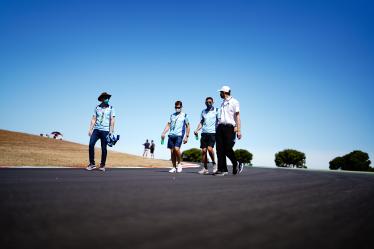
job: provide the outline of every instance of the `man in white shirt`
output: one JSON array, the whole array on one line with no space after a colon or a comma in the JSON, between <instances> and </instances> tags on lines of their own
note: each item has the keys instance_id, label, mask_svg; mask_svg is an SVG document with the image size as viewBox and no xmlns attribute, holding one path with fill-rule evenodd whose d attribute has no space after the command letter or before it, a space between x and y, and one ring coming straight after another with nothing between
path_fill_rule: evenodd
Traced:
<instances>
[{"instance_id":1,"label":"man in white shirt","mask_svg":"<svg viewBox=\"0 0 374 249\"><path fill-rule=\"evenodd\" d=\"M220 112L216 134L217 155L218 161L218 170L215 175L218 176L224 176L228 174L226 159L226 155L232 163L233 167L233 174L235 175L241 173L243 168L241 164L237 162L233 148L236 137L240 140L242 136L241 132L240 109L240 105L238 101L231 96L231 90L229 86L224 86L219 90L220 96L223 100L220 108Z\"/></svg>"}]
</instances>

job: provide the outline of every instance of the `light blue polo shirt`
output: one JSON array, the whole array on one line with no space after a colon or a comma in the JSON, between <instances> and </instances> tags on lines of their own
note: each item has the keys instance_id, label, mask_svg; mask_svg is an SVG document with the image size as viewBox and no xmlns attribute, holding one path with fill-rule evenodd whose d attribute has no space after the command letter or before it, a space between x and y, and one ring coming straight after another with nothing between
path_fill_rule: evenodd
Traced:
<instances>
[{"instance_id":1,"label":"light blue polo shirt","mask_svg":"<svg viewBox=\"0 0 374 249\"><path fill-rule=\"evenodd\" d=\"M217 126L219 112L217 108L211 107L211 109L204 109L201 114L202 133L216 133L216 124Z\"/></svg>"},{"instance_id":2,"label":"light blue polo shirt","mask_svg":"<svg viewBox=\"0 0 374 249\"><path fill-rule=\"evenodd\" d=\"M96 122L94 128L95 129L96 129L104 131L109 131L111 117L115 117L115 111L113 107L111 106L104 108L99 105L99 106L96 107L94 112L94 116L96 116Z\"/></svg>"},{"instance_id":3,"label":"light blue polo shirt","mask_svg":"<svg viewBox=\"0 0 374 249\"><path fill-rule=\"evenodd\" d=\"M169 136L181 136L183 137L185 133L185 129L186 125L189 125L189 121L186 113L181 112L179 113L173 113L170 117L170 122L169 120L170 127Z\"/></svg>"}]
</instances>

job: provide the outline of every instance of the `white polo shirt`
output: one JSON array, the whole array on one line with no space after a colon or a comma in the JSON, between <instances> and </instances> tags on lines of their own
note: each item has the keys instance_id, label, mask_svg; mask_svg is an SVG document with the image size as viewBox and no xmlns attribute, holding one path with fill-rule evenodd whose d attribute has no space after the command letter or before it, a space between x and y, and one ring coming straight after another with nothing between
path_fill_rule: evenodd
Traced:
<instances>
[{"instance_id":1,"label":"white polo shirt","mask_svg":"<svg viewBox=\"0 0 374 249\"><path fill-rule=\"evenodd\" d=\"M240 106L238 101L232 97L229 98L224 100L221 105L220 111L220 115L219 124L232 124L230 125L236 126L235 117L237 112L240 112Z\"/></svg>"}]
</instances>

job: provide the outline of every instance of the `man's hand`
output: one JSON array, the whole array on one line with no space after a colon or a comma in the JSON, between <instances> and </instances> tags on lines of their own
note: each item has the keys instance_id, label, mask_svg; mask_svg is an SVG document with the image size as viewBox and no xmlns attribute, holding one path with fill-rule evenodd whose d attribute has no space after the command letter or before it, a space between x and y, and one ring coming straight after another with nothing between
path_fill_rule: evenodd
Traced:
<instances>
[{"instance_id":1,"label":"man's hand","mask_svg":"<svg viewBox=\"0 0 374 249\"><path fill-rule=\"evenodd\" d=\"M186 144L188 141L188 137L186 136L183 141L183 144Z\"/></svg>"},{"instance_id":2,"label":"man's hand","mask_svg":"<svg viewBox=\"0 0 374 249\"><path fill-rule=\"evenodd\" d=\"M198 135L198 131L196 129L194 132L195 137L196 136Z\"/></svg>"},{"instance_id":3,"label":"man's hand","mask_svg":"<svg viewBox=\"0 0 374 249\"><path fill-rule=\"evenodd\" d=\"M165 133L162 133L161 138L163 141L165 138Z\"/></svg>"},{"instance_id":4,"label":"man's hand","mask_svg":"<svg viewBox=\"0 0 374 249\"><path fill-rule=\"evenodd\" d=\"M89 137L91 137L93 132L92 129L89 129L88 134Z\"/></svg>"},{"instance_id":5,"label":"man's hand","mask_svg":"<svg viewBox=\"0 0 374 249\"><path fill-rule=\"evenodd\" d=\"M242 135L240 131L238 131L237 134L237 138L240 140L242 137Z\"/></svg>"}]
</instances>

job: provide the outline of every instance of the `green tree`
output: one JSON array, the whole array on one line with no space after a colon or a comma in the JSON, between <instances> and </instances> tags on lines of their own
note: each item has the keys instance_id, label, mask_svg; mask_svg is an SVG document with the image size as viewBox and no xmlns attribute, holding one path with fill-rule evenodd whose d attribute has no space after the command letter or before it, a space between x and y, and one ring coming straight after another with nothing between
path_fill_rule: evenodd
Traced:
<instances>
[{"instance_id":1,"label":"green tree","mask_svg":"<svg viewBox=\"0 0 374 249\"><path fill-rule=\"evenodd\" d=\"M345 162L341 170L365 171L368 171L370 167L371 161L370 162L368 153L357 150L343 156Z\"/></svg>"},{"instance_id":2,"label":"green tree","mask_svg":"<svg viewBox=\"0 0 374 249\"><path fill-rule=\"evenodd\" d=\"M290 149L286 149L284 150L279 152L275 154L275 162L276 166L281 167L291 167L304 168L308 168L305 166L306 158L306 157L304 153L296 150Z\"/></svg>"},{"instance_id":3,"label":"green tree","mask_svg":"<svg viewBox=\"0 0 374 249\"><path fill-rule=\"evenodd\" d=\"M182 153L182 157L183 161L196 162L200 162L202 161L201 154L201 150L197 148L191 148L193 149L186 150Z\"/></svg>"},{"instance_id":4,"label":"green tree","mask_svg":"<svg viewBox=\"0 0 374 249\"><path fill-rule=\"evenodd\" d=\"M341 157L337 157L332 160L329 162L331 171L332 170L339 169L345 170L358 171L373 171L373 168L370 167L371 161L370 162L368 153L360 151L361 150L355 150Z\"/></svg>"},{"instance_id":5,"label":"green tree","mask_svg":"<svg viewBox=\"0 0 374 249\"><path fill-rule=\"evenodd\" d=\"M253 154L248 151L244 149L238 149L236 150L235 151L235 155L238 161L244 165L252 166L251 162L253 158Z\"/></svg>"},{"instance_id":6,"label":"green tree","mask_svg":"<svg viewBox=\"0 0 374 249\"><path fill-rule=\"evenodd\" d=\"M344 161L343 157L337 157L335 158L329 162L329 167L331 170L335 170L339 169L344 165Z\"/></svg>"}]
</instances>

